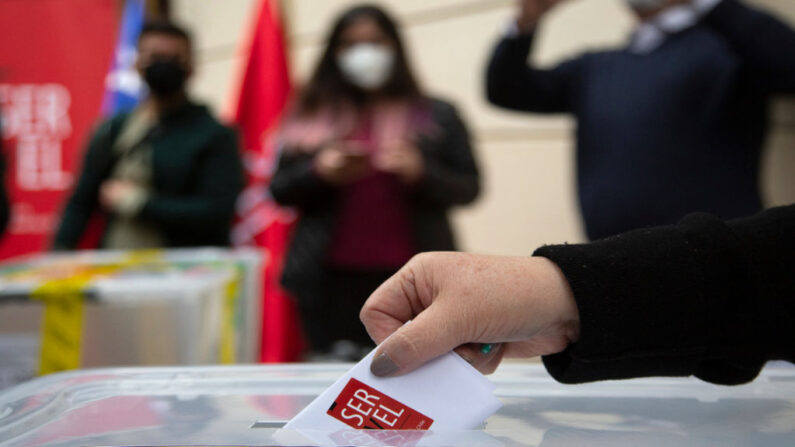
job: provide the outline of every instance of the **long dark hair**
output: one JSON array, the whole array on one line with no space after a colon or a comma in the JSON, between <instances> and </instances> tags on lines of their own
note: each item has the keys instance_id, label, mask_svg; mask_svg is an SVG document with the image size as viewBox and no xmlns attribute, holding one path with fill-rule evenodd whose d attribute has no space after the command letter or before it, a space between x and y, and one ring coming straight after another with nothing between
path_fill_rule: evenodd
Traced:
<instances>
[{"instance_id":1,"label":"long dark hair","mask_svg":"<svg viewBox=\"0 0 795 447\"><path fill-rule=\"evenodd\" d=\"M304 88L297 101L296 110L298 115L309 115L324 107L347 103L358 108L364 105L368 97L368 93L348 82L344 77L337 64L336 55L340 45L342 33L355 22L362 19L373 20L390 39L394 45L395 61L392 76L378 92L386 99L403 100L413 100L422 98L421 90L410 68L397 24L381 7L368 4L354 7L343 13L334 24L327 39L327 45L319 62L309 82Z\"/></svg>"}]
</instances>

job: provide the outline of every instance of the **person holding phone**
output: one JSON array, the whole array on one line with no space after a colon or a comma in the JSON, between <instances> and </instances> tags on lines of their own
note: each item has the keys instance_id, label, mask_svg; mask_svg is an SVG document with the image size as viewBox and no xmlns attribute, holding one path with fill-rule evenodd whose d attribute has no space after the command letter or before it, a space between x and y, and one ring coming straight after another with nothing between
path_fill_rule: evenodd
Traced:
<instances>
[{"instance_id":1,"label":"person holding phone","mask_svg":"<svg viewBox=\"0 0 795 447\"><path fill-rule=\"evenodd\" d=\"M328 42L311 79L302 90L280 133L281 155L270 185L270 193L279 204L295 207L301 214L284 266L282 284L295 296L312 352L352 360L364 355L373 344L358 320L358 312L370 293L418 252L455 249L454 235L447 215L449 207L471 203L479 193L479 173L465 125L452 105L430 97L422 91L410 68L396 24L382 9L372 6L357 6L343 13L332 28Z\"/></svg>"}]
</instances>

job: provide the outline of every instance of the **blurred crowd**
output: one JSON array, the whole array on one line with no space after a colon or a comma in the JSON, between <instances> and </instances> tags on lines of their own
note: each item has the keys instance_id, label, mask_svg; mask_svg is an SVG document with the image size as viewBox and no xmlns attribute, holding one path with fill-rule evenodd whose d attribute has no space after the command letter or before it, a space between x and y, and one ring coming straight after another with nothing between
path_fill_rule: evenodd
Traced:
<instances>
[{"instance_id":1,"label":"blurred crowd","mask_svg":"<svg viewBox=\"0 0 795 447\"><path fill-rule=\"evenodd\" d=\"M576 175L579 204L588 239L599 239L634 229L675 222L690 212L707 212L724 219L752 215L763 208L759 184L761 152L769 124L769 103L774 94L795 94L795 30L776 17L737 0L625 0L638 22L625 47L579 55L548 69L529 64L539 23L561 0L521 0L495 44L483 80L486 98L496 107L538 114L569 114L576 119ZM277 136L280 156L267 193L300 216L284 264L282 283L296 301L309 347L308 360L358 359L374 347L359 320L359 311L369 295L418 253L458 249L449 216L452 207L470 205L478 196L481 184L476 152L465 121L450 100L437 98L417 81L410 55L405 51L398 22L386 10L372 4L345 10L332 25L312 74L294 97ZM96 128L86 148L81 174L66 204L52 246L58 250L75 250L96 212L107 218L100 240L101 248L124 249L229 245L236 198L243 188L244 174L236 133L188 95L186 86L194 70L193 44L190 32L171 22L146 23L139 37L136 69L148 87L148 96L134 110L108 118ZM3 194L1 219L7 221L8 205Z\"/></svg>"}]
</instances>

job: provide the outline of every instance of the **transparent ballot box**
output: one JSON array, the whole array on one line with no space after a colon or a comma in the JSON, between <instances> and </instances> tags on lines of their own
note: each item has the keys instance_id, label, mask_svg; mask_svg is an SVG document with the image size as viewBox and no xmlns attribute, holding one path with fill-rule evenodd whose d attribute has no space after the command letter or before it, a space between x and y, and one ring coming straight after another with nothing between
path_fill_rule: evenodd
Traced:
<instances>
[{"instance_id":1,"label":"transparent ballot box","mask_svg":"<svg viewBox=\"0 0 795 447\"><path fill-rule=\"evenodd\" d=\"M32 257L0 267L0 389L41 374L83 367L157 365L193 365L255 361L259 341L260 255L253 251L229 251L214 249L200 249L169 252L114 252L94 251Z\"/></svg>"},{"instance_id":2,"label":"transparent ballot box","mask_svg":"<svg viewBox=\"0 0 795 447\"><path fill-rule=\"evenodd\" d=\"M161 368L111 369L68 372L42 377L0 393L0 446L177 446L301 445L510 446L772 446L795 445L795 369L769 366L754 383L725 388L689 378L640 379L571 386L554 383L540 364L506 364L491 376L503 407L478 430L455 432L389 432L349 430L331 433L285 431L279 428L351 366L319 364Z\"/></svg>"},{"instance_id":3,"label":"transparent ballot box","mask_svg":"<svg viewBox=\"0 0 795 447\"><path fill-rule=\"evenodd\" d=\"M0 270L0 276L6 271L16 271L20 266L33 268L40 271L71 266L75 268L86 267L121 266L128 270L139 271L143 270L156 271L170 270L175 271L193 270L197 267L227 270L233 270L235 277L235 324L239 334L236 350L236 360L240 362L254 362L258 359L261 328L260 305L262 294L262 279L263 257L262 250L253 248L226 249L206 247L179 249L132 251L110 250L91 250L63 253L54 253L43 256L33 256Z\"/></svg>"}]
</instances>

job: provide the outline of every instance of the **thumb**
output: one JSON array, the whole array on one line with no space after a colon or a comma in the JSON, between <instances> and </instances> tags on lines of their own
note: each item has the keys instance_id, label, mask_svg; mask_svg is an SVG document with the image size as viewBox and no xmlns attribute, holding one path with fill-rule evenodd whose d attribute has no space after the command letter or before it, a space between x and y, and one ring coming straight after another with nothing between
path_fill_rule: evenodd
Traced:
<instances>
[{"instance_id":1,"label":"thumb","mask_svg":"<svg viewBox=\"0 0 795 447\"><path fill-rule=\"evenodd\" d=\"M378 348L370 367L371 372L378 377L386 377L404 374L417 368L427 362L452 350L465 342L461 325L439 306L432 305L422 312L412 321L404 325L382 342Z\"/></svg>"}]
</instances>

